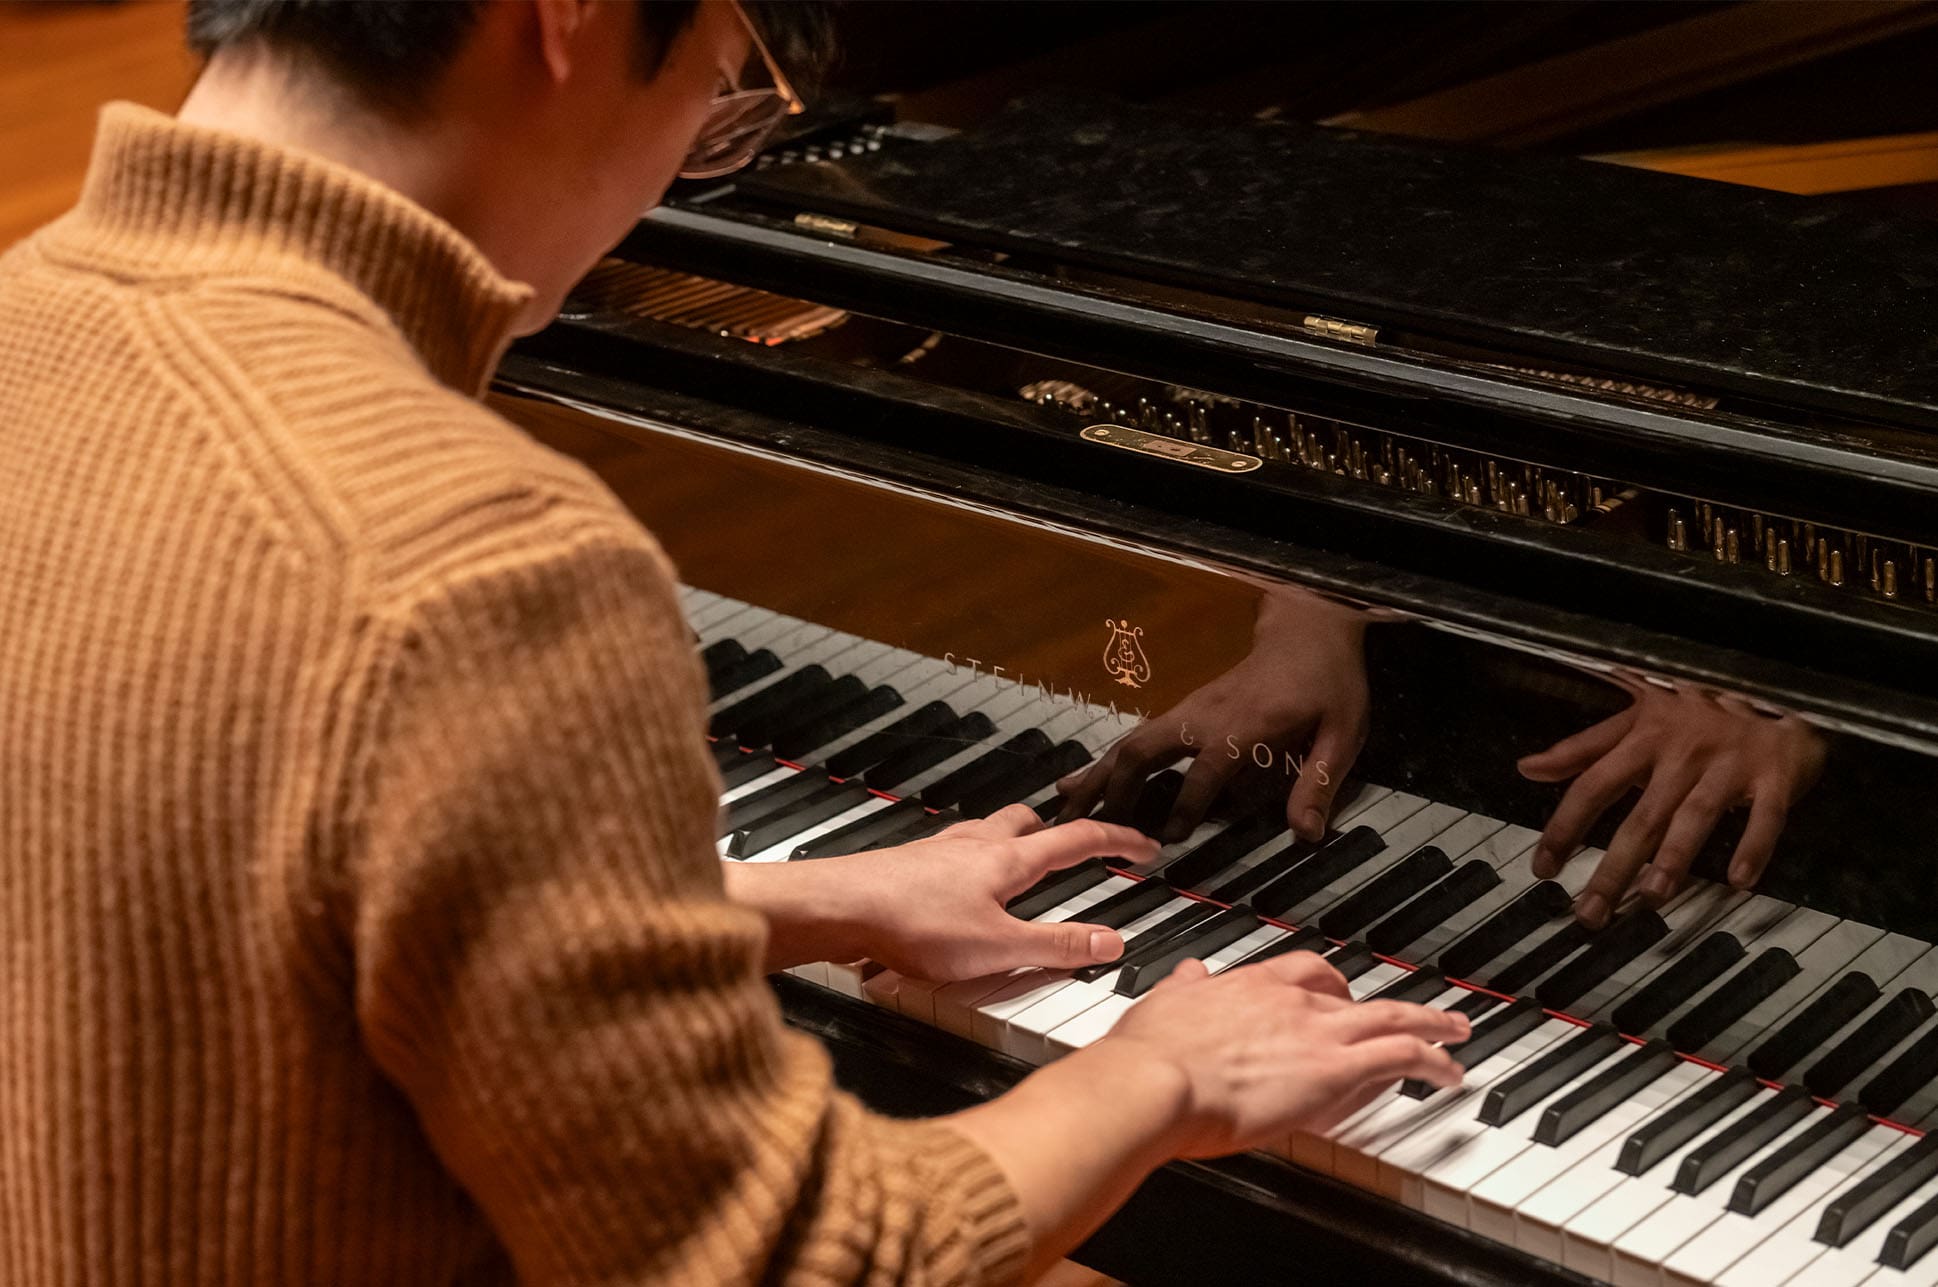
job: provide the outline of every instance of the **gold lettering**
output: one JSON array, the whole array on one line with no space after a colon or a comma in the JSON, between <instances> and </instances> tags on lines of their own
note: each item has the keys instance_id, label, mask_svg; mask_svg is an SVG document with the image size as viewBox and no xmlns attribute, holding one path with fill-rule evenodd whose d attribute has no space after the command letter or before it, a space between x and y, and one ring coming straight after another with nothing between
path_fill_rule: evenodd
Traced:
<instances>
[{"instance_id":1,"label":"gold lettering","mask_svg":"<svg viewBox=\"0 0 1938 1287\"><path fill-rule=\"evenodd\" d=\"M1243 753L1233 736L1228 735L1225 739L1227 749L1226 753L1227 757L1236 760L1243 758Z\"/></svg>"}]
</instances>

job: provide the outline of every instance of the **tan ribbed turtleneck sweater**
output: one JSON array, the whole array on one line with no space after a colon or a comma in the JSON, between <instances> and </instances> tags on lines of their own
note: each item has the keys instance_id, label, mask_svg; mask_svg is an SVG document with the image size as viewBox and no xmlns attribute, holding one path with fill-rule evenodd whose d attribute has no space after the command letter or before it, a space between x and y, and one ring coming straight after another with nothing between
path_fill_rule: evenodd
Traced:
<instances>
[{"instance_id":1,"label":"tan ribbed turtleneck sweater","mask_svg":"<svg viewBox=\"0 0 1938 1287\"><path fill-rule=\"evenodd\" d=\"M824 1053L784 1031L760 974L763 924L724 900L711 837L717 782L702 743L703 692L664 556L589 473L529 441L476 403L523 295L451 228L384 187L330 164L118 105L106 111L81 205L0 259L0 1281L13 1287L144 1284L331 1284L994 1281L1017 1274L1027 1238L1013 1194L987 1157L944 1127L879 1120L831 1089Z\"/></svg>"}]
</instances>

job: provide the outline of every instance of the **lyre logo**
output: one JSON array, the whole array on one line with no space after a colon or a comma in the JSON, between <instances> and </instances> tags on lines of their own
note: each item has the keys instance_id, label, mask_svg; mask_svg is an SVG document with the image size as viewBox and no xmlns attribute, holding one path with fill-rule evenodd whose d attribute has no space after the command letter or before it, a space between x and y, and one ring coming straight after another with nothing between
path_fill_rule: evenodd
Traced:
<instances>
[{"instance_id":1,"label":"lyre logo","mask_svg":"<svg viewBox=\"0 0 1938 1287\"><path fill-rule=\"evenodd\" d=\"M1143 633L1143 627L1130 627L1127 621L1106 619L1106 626L1111 632L1104 654L1104 668L1118 683L1133 687L1142 687L1151 678L1151 668L1139 641Z\"/></svg>"}]
</instances>

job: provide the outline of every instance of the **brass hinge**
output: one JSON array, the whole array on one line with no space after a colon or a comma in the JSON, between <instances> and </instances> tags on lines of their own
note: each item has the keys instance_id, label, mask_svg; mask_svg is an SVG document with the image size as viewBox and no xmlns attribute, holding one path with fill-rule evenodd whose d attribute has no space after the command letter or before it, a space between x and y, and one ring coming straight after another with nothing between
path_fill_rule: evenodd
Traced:
<instances>
[{"instance_id":1,"label":"brass hinge","mask_svg":"<svg viewBox=\"0 0 1938 1287\"><path fill-rule=\"evenodd\" d=\"M857 231L857 225L852 222L812 212L801 212L794 215L793 224L804 230L834 237L853 238Z\"/></svg>"},{"instance_id":2,"label":"brass hinge","mask_svg":"<svg viewBox=\"0 0 1938 1287\"><path fill-rule=\"evenodd\" d=\"M1302 319L1301 326L1307 332L1324 337L1357 344L1372 345L1377 342L1378 328L1370 325L1319 315L1307 315Z\"/></svg>"}]
</instances>

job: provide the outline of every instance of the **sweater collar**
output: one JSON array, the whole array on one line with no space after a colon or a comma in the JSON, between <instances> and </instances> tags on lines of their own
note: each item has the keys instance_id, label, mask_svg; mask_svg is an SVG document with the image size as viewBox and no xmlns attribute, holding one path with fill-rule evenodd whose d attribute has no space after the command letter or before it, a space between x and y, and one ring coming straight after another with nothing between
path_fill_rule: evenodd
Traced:
<instances>
[{"instance_id":1,"label":"sweater collar","mask_svg":"<svg viewBox=\"0 0 1938 1287\"><path fill-rule=\"evenodd\" d=\"M178 278L201 276L268 276L277 287L343 304L341 282L387 317L438 380L469 395L482 394L531 291L501 276L480 250L449 224L381 183L321 157L190 124L133 104L113 103L103 110L89 170L77 211L49 234L124 271Z\"/></svg>"}]
</instances>

